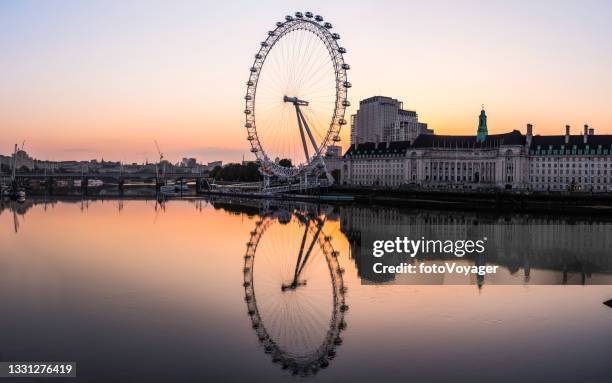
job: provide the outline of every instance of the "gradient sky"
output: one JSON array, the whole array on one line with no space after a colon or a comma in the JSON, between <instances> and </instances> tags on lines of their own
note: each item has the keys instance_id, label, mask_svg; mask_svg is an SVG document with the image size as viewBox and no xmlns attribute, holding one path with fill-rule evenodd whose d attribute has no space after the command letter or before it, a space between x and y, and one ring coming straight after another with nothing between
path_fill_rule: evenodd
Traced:
<instances>
[{"instance_id":1,"label":"gradient sky","mask_svg":"<svg viewBox=\"0 0 612 383\"><path fill-rule=\"evenodd\" d=\"M195 156L201 161L251 159L243 123L245 83L254 54L273 23L296 11L312 10L332 22L348 52L344 59L351 64L349 98L356 106L359 100L379 93L401 99L439 134L475 134L480 104L485 104L491 134L524 127L527 122L533 123L536 134L562 134L567 122L575 133L587 122L599 133L612 133L612 1L415 1L224 1L176 2L76 1L0 1L0 153L7 154L14 143L26 140L26 150L39 159L108 159L139 162L157 157L153 140L157 139L169 160L176 161L185 156ZM343 145L348 146L348 128L343 131Z\"/></svg>"}]
</instances>

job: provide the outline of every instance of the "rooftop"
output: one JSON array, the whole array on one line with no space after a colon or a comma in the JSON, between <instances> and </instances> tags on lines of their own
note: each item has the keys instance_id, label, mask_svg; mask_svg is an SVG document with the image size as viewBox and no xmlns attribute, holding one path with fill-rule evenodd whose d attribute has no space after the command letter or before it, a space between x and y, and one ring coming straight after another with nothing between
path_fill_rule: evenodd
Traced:
<instances>
[{"instance_id":1,"label":"rooftop","mask_svg":"<svg viewBox=\"0 0 612 383\"><path fill-rule=\"evenodd\" d=\"M416 148L460 148L489 148L498 147L502 145L524 145L526 142L526 137L517 130L508 133L487 135L483 142L477 142L477 136L473 135L460 136L450 135L443 135L423 134L417 137L412 146Z\"/></svg>"},{"instance_id":2,"label":"rooftop","mask_svg":"<svg viewBox=\"0 0 612 383\"><path fill-rule=\"evenodd\" d=\"M551 149L556 150L564 148L568 149L575 148L581 150L586 148L587 146L591 149L596 149L600 146L607 149L612 148L612 135L594 135L587 135L587 143L585 144L583 135L570 135L568 144L565 143L565 135L543 136L537 135L532 138L530 149L534 150L539 148L542 149Z\"/></svg>"},{"instance_id":3,"label":"rooftop","mask_svg":"<svg viewBox=\"0 0 612 383\"><path fill-rule=\"evenodd\" d=\"M380 143L375 143L371 142L359 144L357 146L351 145L345 154L345 156L350 156L358 154L380 155L401 154L405 154L410 147L410 141L397 141L388 143L384 142Z\"/></svg>"}]
</instances>

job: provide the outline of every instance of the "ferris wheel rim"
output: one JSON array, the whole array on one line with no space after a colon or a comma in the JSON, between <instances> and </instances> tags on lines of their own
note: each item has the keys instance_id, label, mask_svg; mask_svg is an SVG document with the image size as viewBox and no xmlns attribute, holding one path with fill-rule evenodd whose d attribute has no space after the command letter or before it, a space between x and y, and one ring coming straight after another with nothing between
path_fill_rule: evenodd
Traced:
<instances>
[{"instance_id":1,"label":"ferris wheel rim","mask_svg":"<svg viewBox=\"0 0 612 383\"><path fill-rule=\"evenodd\" d=\"M264 325L255 296L255 287L253 281L254 261L258 244L260 240L270 226L278 222L278 219L271 214L266 214L256 224L256 228L252 231L244 259L244 279L245 299L252 324L260 342L264 347L265 352L272 356L272 361L279 364L285 368L292 368L295 372L305 374L316 372L318 368L325 367L328 360L333 358L335 354L335 348L341 343L340 334L345 328L344 313L348 307L345 303L345 287L343 277L343 269L338 265L337 254L331 245L329 237L323 236L318 241L326 260L329 270L332 284L333 298L333 308L330 326L322 343L311 356L297 359L281 347L269 334ZM295 217L295 213L291 213L291 217Z\"/></svg>"},{"instance_id":2,"label":"ferris wheel rim","mask_svg":"<svg viewBox=\"0 0 612 383\"><path fill-rule=\"evenodd\" d=\"M267 38L260 43L261 47L255 57L247 83L247 91L245 97L245 127L247 131L247 139L250 143L251 149L260 164L260 170L263 174L285 178L291 178L310 171L317 165L315 159L321 158L332 142L339 141L340 130L347 122L345 118L346 109L350 104L347 98L348 89L351 85L347 78L347 70L351 67L345 63L343 55L347 50L338 44L339 34L330 32L332 25L328 22L323 22L323 18L310 12L296 12L295 16L286 16L285 21L277 23L275 29L268 32ZM335 81L335 101L331 120L324 136L314 154L307 159L305 164L297 166L285 167L270 158L261 141L257 129L255 104L260 73L266 62L267 57L277 42L290 33L299 30L309 31L318 37L325 47L331 59L331 65L333 65Z\"/></svg>"}]
</instances>

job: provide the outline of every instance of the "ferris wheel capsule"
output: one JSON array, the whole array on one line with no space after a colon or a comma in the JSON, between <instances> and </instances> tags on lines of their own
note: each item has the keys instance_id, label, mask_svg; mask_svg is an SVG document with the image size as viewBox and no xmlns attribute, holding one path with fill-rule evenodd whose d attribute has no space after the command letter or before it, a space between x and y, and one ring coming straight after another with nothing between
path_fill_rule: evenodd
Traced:
<instances>
[{"instance_id":1,"label":"ferris wheel capsule","mask_svg":"<svg viewBox=\"0 0 612 383\"><path fill-rule=\"evenodd\" d=\"M288 16L285 16L286 21L292 21L293 19L294 18L290 15L286 15Z\"/></svg>"},{"instance_id":2,"label":"ferris wheel capsule","mask_svg":"<svg viewBox=\"0 0 612 383\"><path fill-rule=\"evenodd\" d=\"M325 22L324 25L325 28L330 29L333 27L331 23L327 22Z\"/></svg>"},{"instance_id":3,"label":"ferris wheel capsule","mask_svg":"<svg viewBox=\"0 0 612 383\"><path fill-rule=\"evenodd\" d=\"M336 40L340 39L340 34L336 33L332 33L332 38Z\"/></svg>"},{"instance_id":4,"label":"ferris wheel capsule","mask_svg":"<svg viewBox=\"0 0 612 383\"><path fill-rule=\"evenodd\" d=\"M276 21L276 26L279 27L283 25L283 22L279 22L281 21L277 22Z\"/></svg>"},{"instance_id":5,"label":"ferris wheel capsule","mask_svg":"<svg viewBox=\"0 0 612 383\"><path fill-rule=\"evenodd\" d=\"M324 20L322 16L318 15L316 15L315 18L316 21L321 22Z\"/></svg>"},{"instance_id":6,"label":"ferris wheel capsule","mask_svg":"<svg viewBox=\"0 0 612 383\"><path fill-rule=\"evenodd\" d=\"M343 54L347 52L345 48L343 47L339 47L338 50L339 53Z\"/></svg>"},{"instance_id":7,"label":"ferris wheel capsule","mask_svg":"<svg viewBox=\"0 0 612 383\"><path fill-rule=\"evenodd\" d=\"M307 18L311 18L313 17L313 13L309 11L307 11L306 13L305 11L305 15Z\"/></svg>"},{"instance_id":8,"label":"ferris wheel capsule","mask_svg":"<svg viewBox=\"0 0 612 383\"><path fill-rule=\"evenodd\" d=\"M302 12L296 12L295 15L296 18L303 18L303 16Z\"/></svg>"}]
</instances>

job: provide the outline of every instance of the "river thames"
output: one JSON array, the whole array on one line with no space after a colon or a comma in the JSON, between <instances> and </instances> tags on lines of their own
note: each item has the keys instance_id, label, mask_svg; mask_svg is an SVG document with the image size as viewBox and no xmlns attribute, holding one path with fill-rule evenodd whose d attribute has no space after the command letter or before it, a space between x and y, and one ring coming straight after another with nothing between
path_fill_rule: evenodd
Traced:
<instances>
[{"instance_id":1,"label":"river thames","mask_svg":"<svg viewBox=\"0 0 612 383\"><path fill-rule=\"evenodd\" d=\"M608 258L577 264L557 262L548 255L527 260L499 250L495 258L500 270L495 278L447 284L402 284L372 275L360 258L360 239L363 232L387 225L426 225L503 224L510 228L528 225L567 227L580 225L605 228L610 221L576 217L542 217L392 209L370 207L313 205L241 200L172 200L161 204L154 200L75 200L4 203L0 210L0 361L76 361L78 382L310 381L315 382L417 381L438 382L488 381L503 382L611 382L612 309L602 303L612 298L611 275L601 270L612 261ZM505 250L521 242L504 230ZM554 231L548 241L557 242L568 236Z\"/></svg>"}]
</instances>

